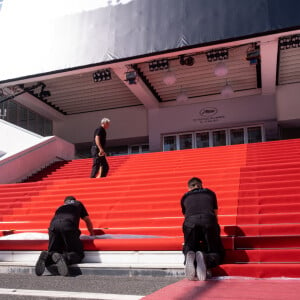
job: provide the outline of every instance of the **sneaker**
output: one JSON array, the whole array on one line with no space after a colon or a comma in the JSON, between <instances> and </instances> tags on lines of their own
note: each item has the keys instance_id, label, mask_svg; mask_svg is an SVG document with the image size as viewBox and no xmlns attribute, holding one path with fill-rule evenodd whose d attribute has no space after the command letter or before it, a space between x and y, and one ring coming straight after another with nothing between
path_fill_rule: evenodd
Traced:
<instances>
[{"instance_id":1,"label":"sneaker","mask_svg":"<svg viewBox=\"0 0 300 300\"><path fill-rule=\"evenodd\" d=\"M48 251L42 251L36 263L35 268L35 273L37 276L41 276L44 273L46 265L46 261L48 257L49 254Z\"/></svg>"},{"instance_id":2,"label":"sneaker","mask_svg":"<svg viewBox=\"0 0 300 300\"><path fill-rule=\"evenodd\" d=\"M63 276L67 276L69 273L68 267L66 262L62 254L56 252L52 254L52 260L56 263L57 267L58 273Z\"/></svg>"},{"instance_id":3,"label":"sneaker","mask_svg":"<svg viewBox=\"0 0 300 300\"><path fill-rule=\"evenodd\" d=\"M191 251L189 251L186 256L185 273L186 276L188 280L194 280L196 275L195 264L194 265L195 259L195 252Z\"/></svg>"},{"instance_id":4,"label":"sneaker","mask_svg":"<svg viewBox=\"0 0 300 300\"><path fill-rule=\"evenodd\" d=\"M203 253L201 251L197 251L196 254L196 263L197 263L196 267L196 271L198 279L198 280L202 281L206 280L207 272L206 264L205 263Z\"/></svg>"}]
</instances>

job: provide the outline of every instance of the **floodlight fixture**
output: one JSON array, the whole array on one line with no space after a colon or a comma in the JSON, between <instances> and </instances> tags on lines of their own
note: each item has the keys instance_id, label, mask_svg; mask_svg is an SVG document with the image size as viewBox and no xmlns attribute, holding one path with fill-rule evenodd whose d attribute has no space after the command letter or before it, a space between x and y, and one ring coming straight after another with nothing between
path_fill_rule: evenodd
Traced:
<instances>
[{"instance_id":1,"label":"floodlight fixture","mask_svg":"<svg viewBox=\"0 0 300 300\"><path fill-rule=\"evenodd\" d=\"M136 84L137 78L137 72L135 71L130 71L126 72L126 77L125 81L128 81L128 84Z\"/></svg>"},{"instance_id":2,"label":"floodlight fixture","mask_svg":"<svg viewBox=\"0 0 300 300\"><path fill-rule=\"evenodd\" d=\"M207 52L206 53L207 58L208 62L211 62L221 60L225 60L229 58L229 52L227 48L223 48L219 49L214 49Z\"/></svg>"},{"instance_id":3,"label":"floodlight fixture","mask_svg":"<svg viewBox=\"0 0 300 300\"><path fill-rule=\"evenodd\" d=\"M194 58L191 56L180 55L179 57L179 61L181 65L192 66L194 65Z\"/></svg>"},{"instance_id":4,"label":"floodlight fixture","mask_svg":"<svg viewBox=\"0 0 300 300\"><path fill-rule=\"evenodd\" d=\"M93 74L93 78L94 82L100 82L110 80L112 79L111 74L111 73L110 69L102 69L97 71Z\"/></svg>"},{"instance_id":5,"label":"floodlight fixture","mask_svg":"<svg viewBox=\"0 0 300 300\"><path fill-rule=\"evenodd\" d=\"M159 60L154 60L150 62L149 63L149 71L155 71L167 69L169 68L169 64L168 59L163 59Z\"/></svg>"},{"instance_id":6,"label":"floodlight fixture","mask_svg":"<svg viewBox=\"0 0 300 300\"><path fill-rule=\"evenodd\" d=\"M280 50L286 50L292 48L296 48L300 47L300 35L292 35L294 36L289 36L280 38L279 41L279 46Z\"/></svg>"}]
</instances>

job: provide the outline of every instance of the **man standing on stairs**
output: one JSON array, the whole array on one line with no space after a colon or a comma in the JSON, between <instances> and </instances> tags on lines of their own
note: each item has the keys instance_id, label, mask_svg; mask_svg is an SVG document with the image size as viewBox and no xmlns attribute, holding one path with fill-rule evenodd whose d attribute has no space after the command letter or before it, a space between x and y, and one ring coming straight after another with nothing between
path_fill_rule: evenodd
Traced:
<instances>
[{"instance_id":1,"label":"man standing on stairs","mask_svg":"<svg viewBox=\"0 0 300 300\"><path fill-rule=\"evenodd\" d=\"M48 251L42 251L36 264L35 269L36 276L41 276L46 269L44 268L56 263L58 273L63 276L67 276L69 272L68 269L68 265L80 263L84 257L83 245L80 239L81 232L79 229L80 218L84 220L90 235L94 235L93 226L87 211L83 204L74 197L72 196L67 196L64 201L64 204L57 209L54 216L50 222L50 226L48 230L49 238Z\"/></svg>"},{"instance_id":2,"label":"man standing on stairs","mask_svg":"<svg viewBox=\"0 0 300 300\"><path fill-rule=\"evenodd\" d=\"M101 125L95 130L94 134L94 138L91 150L91 154L93 158L93 162L92 169L90 177L92 178L96 178L105 177L107 176L109 170L109 166L106 157L105 147L106 145L106 129L108 129L110 125L110 120L107 118L103 118L101 121Z\"/></svg>"},{"instance_id":3,"label":"man standing on stairs","mask_svg":"<svg viewBox=\"0 0 300 300\"><path fill-rule=\"evenodd\" d=\"M181 200L181 204L182 212L185 217L183 225L184 241L183 252L185 256L185 269L186 277L190 280L206 280L207 270L208 269L218 266L222 262L224 255L224 250L220 236L220 228L218 223L217 214L218 207L217 200L215 193L207 188L203 188L201 179L194 177L188 181L188 192L184 194Z\"/></svg>"}]
</instances>

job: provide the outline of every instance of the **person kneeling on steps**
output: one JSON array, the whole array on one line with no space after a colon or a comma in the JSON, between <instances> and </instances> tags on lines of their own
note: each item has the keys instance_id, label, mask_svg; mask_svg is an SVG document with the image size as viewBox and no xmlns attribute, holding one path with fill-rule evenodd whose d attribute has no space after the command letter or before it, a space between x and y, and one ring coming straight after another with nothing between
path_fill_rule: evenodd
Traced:
<instances>
[{"instance_id":1,"label":"person kneeling on steps","mask_svg":"<svg viewBox=\"0 0 300 300\"><path fill-rule=\"evenodd\" d=\"M188 192L184 194L181 200L181 204L182 212L185 218L183 225L184 241L183 252L185 256L185 271L186 277L190 280L206 280L208 269L218 266L222 261L224 257L224 250L220 236L220 227L218 223L217 212L218 208L216 196L214 192L206 188L203 188L201 179L194 177L188 181Z\"/></svg>"},{"instance_id":2,"label":"person kneeling on steps","mask_svg":"<svg viewBox=\"0 0 300 300\"><path fill-rule=\"evenodd\" d=\"M52 219L48 230L49 238L48 251L42 251L35 266L35 272L37 276L41 276L44 272L46 267L56 264L58 272L61 276L66 276L69 274L68 265L80 263L84 257L83 245L80 239L81 232L79 229L80 218L84 220L90 235L94 235L92 222L84 205L73 196L67 196L62 206L58 207Z\"/></svg>"}]
</instances>

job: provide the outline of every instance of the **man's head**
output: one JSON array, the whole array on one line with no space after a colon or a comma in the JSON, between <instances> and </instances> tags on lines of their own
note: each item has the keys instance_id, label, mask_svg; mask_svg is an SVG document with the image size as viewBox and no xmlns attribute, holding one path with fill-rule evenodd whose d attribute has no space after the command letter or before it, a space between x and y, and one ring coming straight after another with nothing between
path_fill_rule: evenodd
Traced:
<instances>
[{"instance_id":1,"label":"man's head","mask_svg":"<svg viewBox=\"0 0 300 300\"><path fill-rule=\"evenodd\" d=\"M110 119L106 118L103 118L101 121L101 126L105 129L109 128L110 123Z\"/></svg>"},{"instance_id":2,"label":"man's head","mask_svg":"<svg viewBox=\"0 0 300 300\"><path fill-rule=\"evenodd\" d=\"M195 177L191 178L188 182L188 189L191 190L195 189L202 188L202 183L201 179L198 178L198 177Z\"/></svg>"},{"instance_id":3,"label":"man's head","mask_svg":"<svg viewBox=\"0 0 300 300\"><path fill-rule=\"evenodd\" d=\"M66 198L65 196L64 203L66 204L70 203L74 203L76 200L77 199L73 196L67 196Z\"/></svg>"}]
</instances>

